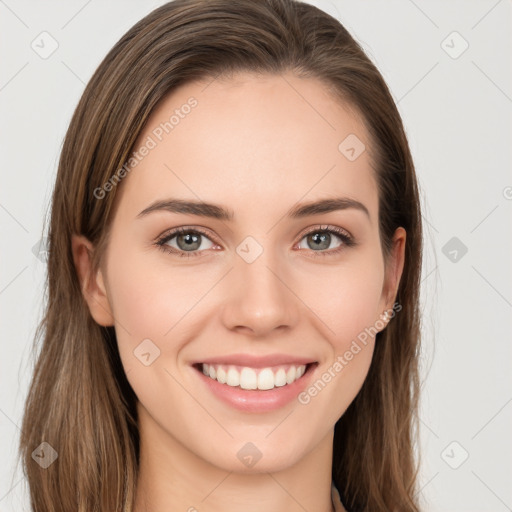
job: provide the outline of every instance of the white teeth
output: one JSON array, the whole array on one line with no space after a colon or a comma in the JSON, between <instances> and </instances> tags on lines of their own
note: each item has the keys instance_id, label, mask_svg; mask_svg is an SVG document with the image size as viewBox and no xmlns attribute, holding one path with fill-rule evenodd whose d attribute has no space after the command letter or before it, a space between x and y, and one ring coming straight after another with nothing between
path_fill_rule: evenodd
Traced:
<instances>
[{"instance_id":1,"label":"white teeth","mask_svg":"<svg viewBox=\"0 0 512 512\"><path fill-rule=\"evenodd\" d=\"M281 368L276 372L275 377L275 382L274 382L276 387L280 387L286 385L286 373L284 369Z\"/></svg>"},{"instance_id":2,"label":"white teeth","mask_svg":"<svg viewBox=\"0 0 512 512\"><path fill-rule=\"evenodd\" d=\"M233 368L229 368L227 372L226 384L234 387L239 386L240 382L240 376L239 372L235 369Z\"/></svg>"},{"instance_id":3,"label":"white teeth","mask_svg":"<svg viewBox=\"0 0 512 512\"><path fill-rule=\"evenodd\" d=\"M227 377L226 371L221 367L218 367L217 372L216 380L221 383L226 383Z\"/></svg>"},{"instance_id":4,"label":"white teeth","mask_svg":"<svg viewBox=\"0 0 512 512\"><path fill-rule=\"evenodd\" d=\"M203 374L223 384L248 390L269 390L275 387L281 387L292 383L303 375L306 369L306 365L294 366L290 366L287 371L283 367L275 368L268 368L256 369L248 367L244 367L238 372L239 367L202 364L202 370Z\"/></svg>"},{"instance_id":5,"label":"white teeth","mask_svg":"<svg viewBox=\"0 0 512 512\"><path fill-rule=\"evenodd\" d=\"M266 390L274 388L275 382L274 374L270 368L266 368L261 370L257 377L258 383L258 389L262 390Z\"/></svg>"},{"instance_id":6,"label":"white teeth","mask_svg":"<svg viewBox=\"0 0 512 512\"><path fill-rule=\"evenodd\" d=\"M247 390L252 389L256 389L258 386L258 378L255 371L250 368L244 367L241 372L239 382L240 380L240 387Z\"/></svg>"}]
</instances>

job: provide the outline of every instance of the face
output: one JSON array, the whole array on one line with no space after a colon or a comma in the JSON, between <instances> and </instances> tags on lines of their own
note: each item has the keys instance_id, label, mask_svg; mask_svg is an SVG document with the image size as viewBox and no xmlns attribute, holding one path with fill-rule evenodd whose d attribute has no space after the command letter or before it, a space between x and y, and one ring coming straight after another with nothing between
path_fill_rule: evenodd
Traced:
<instances>
[{"instance_id":1,"label":"face","mask_svg":"<svg viewBox=\"0 0 512 512\"><path fill-rule=\"evenodd\" d=\"M137 396L140 427L159 432L161 444L168 440L199 459L229 471L277 471L298 461L328 436L362 386L372 358L375 332L384 328L383 313L391 310L402 269L405 233L399 228L390 260L385 264L379 240L378 193L369 153L371 141L363 123L354 112L330 96L320 81L291 76L239 74L235 78L185 84L167 96L153 113L137 143L139 159L119 185L110 239L87 301L97 323L115 326L120 354L127 377ZM253 469L246 456L261 457ZM185 202L206 203L214 206L193 206ZM319 202L317 209L304 207Z\"/></svg>"}]
</instances>

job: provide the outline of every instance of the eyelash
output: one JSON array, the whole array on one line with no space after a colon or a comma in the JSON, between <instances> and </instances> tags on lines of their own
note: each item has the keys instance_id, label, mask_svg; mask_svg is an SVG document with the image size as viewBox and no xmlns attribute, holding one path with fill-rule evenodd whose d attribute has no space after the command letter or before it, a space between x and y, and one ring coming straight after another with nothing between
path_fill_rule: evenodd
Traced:
<instances>
[{"instance_id":1,"label":"eyelash","mask_svg":"<svg viewBox=\"0 0 512 512\"><path fill-rule=\"evenodd\" d=\"M316 251L310 250L313 254L312 257L325 257L334 256L338 254L346 248L355 246L357 242L344 230L334 226L321 226L313 229L302 234L299 240L299 242L305 237L311 234L318 233L322 234L325 233L333 234L340 238L343 243L339 247L330 250ZM179 227L165 234L156 241L155 245L160 249L167 253L171 253L180 257L195 257L200 256L203 251L180 251L174 248L171 248L165 244L180 234L199 234L207 238L215 243L207 232L199 228Z\"/></svg>"}]
</instances>

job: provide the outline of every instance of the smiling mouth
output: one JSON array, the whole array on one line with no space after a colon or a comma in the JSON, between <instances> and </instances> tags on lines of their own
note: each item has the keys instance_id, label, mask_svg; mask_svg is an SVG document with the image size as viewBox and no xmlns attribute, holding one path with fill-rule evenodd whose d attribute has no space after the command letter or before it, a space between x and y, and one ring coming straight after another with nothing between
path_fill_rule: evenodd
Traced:
<instances>
[{"instance_id":1,"label":"smiling mouth","mask_svg":"<svg viewBox=\"0 0 512 512\"><path fill-rule=\"evenodd\" d=\"M231 387L246 390L258 390L265 391L280 387L285 387L297 381L319 363L313 362L301 365L291 364L260 368L256 368L226 364L214 364L198 363L193 365L195 369L211 379Z\"/></svg>"}]
</instances>

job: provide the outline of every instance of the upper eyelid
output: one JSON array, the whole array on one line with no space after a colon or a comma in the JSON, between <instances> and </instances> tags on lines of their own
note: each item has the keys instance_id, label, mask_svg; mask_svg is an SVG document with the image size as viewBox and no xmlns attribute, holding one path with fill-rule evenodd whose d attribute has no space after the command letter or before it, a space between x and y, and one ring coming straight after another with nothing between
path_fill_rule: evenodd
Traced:
<instances>
[{"instance_id":1,"label":"upper eyelid","mask_svg":"<svg viewBox=\"0 0 512 512\"><path fill-rule=\"evenodd\" d=\"M210 235L210 231L206 228L200 227L195 227L181 226L176 228L172 228L163 232L162 234L158 235L155 239L156 242L163 241L167 241L173 238L182 233L196 232L210 239L212 242L217 243L215 240L216 236Z\"/></svg>"},{"instance_id":2,"label":"upper eyelid","mask_svg":"<svg viewBox=\"0 0 512 512\"><path fill-rule=\"evenodd\" d=\"M339 236L338 232L336 231L340 231L348 237L348 238L353 239L353 235L347 230L338 226L323 224L324 225L319 225L309 228L305 228L299 235L300 239L310 233L320 231L332 231Z\"/></svg>"}]
</instances>

